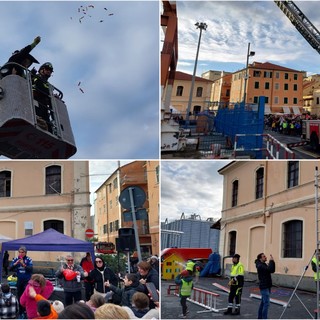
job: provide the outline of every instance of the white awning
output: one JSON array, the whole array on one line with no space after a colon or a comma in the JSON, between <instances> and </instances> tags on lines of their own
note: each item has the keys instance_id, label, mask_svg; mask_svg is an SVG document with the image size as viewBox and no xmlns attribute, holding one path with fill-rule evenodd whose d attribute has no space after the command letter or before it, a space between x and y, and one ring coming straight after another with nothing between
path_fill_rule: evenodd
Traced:
<instances>
[{"instance_id":1,"label":"white awning","mask_svg":"<svg viewBox=\"0 0 320 320\"><path fill-rule=\"evenodd\" d=\"M266 105L265 106L264 114L267 114L265 115L270 114L271 114L271 111L270 106Z\"/></svg>"},{"instance_id":2,"label":"white awning","mask_svg":"<svg viewBox=\"0 0 320 320\"><path fill-rule=\"evenodd\" d=\"M292 108L294 115L300 115L301 113L300 108L296 106L293 106Z\"/></svg>"},{"instance_id":3,"label":"white awning","mask_svg":"<svg viewBox=\"0 0 320 320\"><path fill-rule=\"evenodd\" d=\"M283 110L284 114L291 114L291 112L290 107L284 106L283 105Z\"/></svg>"},{"instance_id":4,"label":"white awning","mask_svg":"<svg viewBox=\"0 0 320 320\"><path fill-rule=\"evenodd\" d=\"M170 106L169 108L171 113L175 114L179 114L180 113L176 108L171 105Z\"/></svg>"}]
</instances>

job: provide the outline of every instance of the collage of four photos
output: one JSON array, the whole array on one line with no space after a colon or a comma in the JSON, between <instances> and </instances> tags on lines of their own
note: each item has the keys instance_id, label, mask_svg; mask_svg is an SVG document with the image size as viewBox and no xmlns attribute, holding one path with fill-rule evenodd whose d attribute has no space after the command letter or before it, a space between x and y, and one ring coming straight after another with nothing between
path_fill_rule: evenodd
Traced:
<instances>
[{"instance_id":1,"label":"collage of four photos","mask_svg":"<svg viewBox=\"0 0 320 320\"><path fill-rule=\"evenodd\" d=\"M36 1L0 1L2 30L11 30L10 36L3 36L0 59L0 319L318 319L320 307L320 218L319 214L320 124L320 20L317 14L318 1L166 1Z\"/></svg>"}]
</instances>

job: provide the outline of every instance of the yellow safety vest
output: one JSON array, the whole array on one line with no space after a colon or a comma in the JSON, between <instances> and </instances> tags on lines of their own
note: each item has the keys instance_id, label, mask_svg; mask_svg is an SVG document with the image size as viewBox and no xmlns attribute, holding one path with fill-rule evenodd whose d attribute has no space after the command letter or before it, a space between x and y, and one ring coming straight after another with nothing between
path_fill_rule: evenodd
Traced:
<instances>
[{"instance_id":1,"label":"yellow safety vest","mask_svg":"<svg viewBox=\"0 0 320 320\"><path fill-rule=\"evenodd\" d=\"M242 263L241 262L237 262L239 263L235 265L235 264L232 265L231 270L230 276L233 277L237 276L238 275L244 275L244 267Z\"/></svg>"},{"instance_id":2,"label":"yellow safety vest","mask_svg":"<svg viewBox=\"0 0 320 320\"><path fill-rule=\"evenodd\" d=\"M316 257L314 257L312 258L312 262L314 262L317 266L317 262L319 266L319 272L317 276L317 272L314 272L314 279L316 282L319 278L320 274L320 263L318 262L317 261Z\"/></svg>"},{"instance_id":3,"label":"yellow safety vest","mask_svg":"<svg viewBox=\"0 0 320 320\"><path fill-rule=\"evenodd\" d=\"M181 279L182 283L181 289L180 291L180 295L183 296L187 296L187 297L191 296L192 286L192 281L188 282L183 279Z\"/></svg>"}]
</instances>

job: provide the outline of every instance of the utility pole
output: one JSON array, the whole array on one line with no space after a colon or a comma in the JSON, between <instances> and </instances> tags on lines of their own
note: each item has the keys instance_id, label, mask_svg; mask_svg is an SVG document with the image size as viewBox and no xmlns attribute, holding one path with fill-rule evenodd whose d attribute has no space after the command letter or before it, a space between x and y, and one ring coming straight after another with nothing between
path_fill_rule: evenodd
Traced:
<instances>
[{"instance_id":1,"label":"utility pole","mask_svg":"<svg viewBox=\"0 0 320 320\"><path fill-rule=\"evenodd\" d=\"M254 51L250 51L250 43L248 43L248 47L246 63L246 70L244 86L244 93L243 98L244 106L246 103L246 97L247 93L246 95L247 85L247 81L249 77L248 69L249 63L249 58L250 56L254 56L255 54L255 52Z\"/></svg>"},{"instance_id":2,"label":"utility pole","mask_svg":"<svg viewBox=\"0 0 320 320\"><path fill-rule=\"evenodd\" d=\"M194 25L201 30L200 31L198 42L196 57L195 61L193 74L192 79L190 92L187 109L186 120L186 126L190 125L189 124L189 114L191 109L193 94L195 80L196 74L197 65L199 52L201 40L202 32L202 30L206 30L207 28L207 24L202 22L200 23L198 22Z\"/></svg>"}]
</instances>

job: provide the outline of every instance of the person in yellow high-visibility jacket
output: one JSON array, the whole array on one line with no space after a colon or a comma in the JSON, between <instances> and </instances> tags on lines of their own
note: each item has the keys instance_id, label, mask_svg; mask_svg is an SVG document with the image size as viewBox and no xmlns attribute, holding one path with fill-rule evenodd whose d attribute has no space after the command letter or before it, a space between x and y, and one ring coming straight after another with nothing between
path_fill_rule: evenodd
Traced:
<instances>
[{"instance_id":1,"label":"person in yellow high-visibility jacket","mask_svg":"<svg viewBox=\"0 0 320 320\"><path fill-rule=\"evenodd\" d=\"M186 318L189 311L187 305L187 298L191 296L191 294L193 287L193 277L190 275L188 270L184 270L175 278L175 282L178 286L179 284L179 289L180 303L182 307L182 314L179 315L178 318Z\"/></svg>"},{"instance_id":2,"label":"person in yellow high-visibility jacket","mask_svg":"<svg viewBox=\"0 0 320 320\"><path fill-rule=\"evenodd\" d=\"M186 264L185 269L186 270L189 272L189 275L194 276L196 269L196 264L193 260L189 259L191 260L188 260Z\"/></svg>"},{"instance_id":3,"label":"person in yellow high-visibility jacket","mask_svg":"<svg viewBox=\"0 0 320 320\"><path fill-rule=\"evenodd\" d=\"M241 298L242 290L244 283L244 267L242 263L240 261L240 256L239 254L235 254L232 259L233 264L231 268L231 272L230 275L231 279L229 283L230 288L230 292L228 298L228 305L227 309L224 313L224 315L228 315L230 314L235 315L239 315L240 313ZM236 304L235 306L235 310L236 311L232 312L233 308L233 303L234 299Z\"/></svg>"},{"instance_id":4,"label":"person in yellow high-visibility jacket","mask_svg":"<svg viewBox=\"0 0 320 320\"><path fill-rule=\"evenodd\" d=\"M317 283L317 282L320 278L320 262L318 257L318 260L315 254L311 261L312 270L314 271L314 279L316 285ZM317 275L317 263L318 265L318 271L319 271Z\"/></svg>"}]
</instances>

